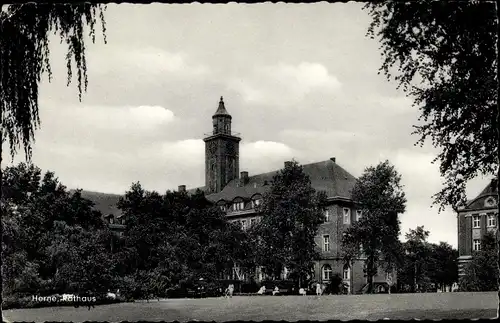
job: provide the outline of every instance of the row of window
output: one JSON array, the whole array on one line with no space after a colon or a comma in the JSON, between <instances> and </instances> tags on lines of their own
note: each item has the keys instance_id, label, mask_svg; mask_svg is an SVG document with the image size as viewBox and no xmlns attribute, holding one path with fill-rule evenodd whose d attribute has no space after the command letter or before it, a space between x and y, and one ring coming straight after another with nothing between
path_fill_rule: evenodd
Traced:
<instances>
[{"instance_id":1,"label":"row of window","mask_svg":"<svg viewBox=\"0 0 500 323\"><path fill-rule=\"evenodd\" d=\"M254 226L256 224L260 221L260 218L250 218L252 219L235 220L231 222L235 223L233 222L239 223L242 229L245 230L250 227Z\"/></svg>"},{"instance_id":2,"label":"row of window","mask_svg":"<svg viewBox=\"0 0 500 323\"><path fill-rule=\"evenodd\" d=\"M123 217L117 218L115 222L115 218L112 216L110 216L109 219L109 224L120 224L124 225L125 223L125 218Z\"/></svg>"},{"instance_id":3,"label":"row of window","mask_svg":"<svg viewBox=\"0 0 500 323\"><path fill-rule=\"evenodd\" d=\"M322 267L322 278L324 281L327 280L329 281L332 277L333 271L331 266L327 264ZM348 280L350 279L350 275L351 269L350 267L347 263L345 266L344 264L342 276L343 280ZM392 274L391 272L387 272L386 271L385 276L386 281L388 280L392 280Z\"/></svg>"},{"instance_id":4,"label":"row of window","mask_svg":"<svg viewBox=\"0 0 500 323\"><path fill-rule=\"evenodd\" d=\"M492 213L488 213L490 214L487 214L487 226L490 227L496 227L497 222L496 215ZM472 216L472 222L473 228L480 228L481 226L481 216L476 214Z\"/></svg>"},{"instance_id":5,"label":"row of window","mask_svg":"<svg viewBox=\"0 0 500 323\"><path fill-rule=\"evenodd\" d=\"M343 208L343 223L346 224L350 224L351 222L351 209L349 208ZM329 210L325 210L325 222L329 222L330 220L330 212ZM356 216L355 220L358 221L362 216L362 210L356 210Z\"/></svg>"},{"instance_id":6,"label":"row of window","mask_svg":"<svg viewBox=\"0 0 500 323\"><path fill-rule=\"evenodd\" d=\"M229 205L229 207L228 207L225 205L221 205L220 207L222 211L237 211L244 210L245 208L245 202L243 201L239 202L235 202ZM254 208L260 205L261 203L261 199L251 200L251 208Z\"/></svg>"},{"instance_id":7,"label":"row of window","mask_svg":"<svg viewBox=\"0 0 500 323\"><path fill-rule=\"evenodd\" d=\"M322 268L322 278L324 281L327 280L329 281L332 277L333 270L332 269L330 265L324 265ZM343 270L343 280L349 280L350 278L350 266L348 265L344 265Z\"/></svg>"}]
</instances>

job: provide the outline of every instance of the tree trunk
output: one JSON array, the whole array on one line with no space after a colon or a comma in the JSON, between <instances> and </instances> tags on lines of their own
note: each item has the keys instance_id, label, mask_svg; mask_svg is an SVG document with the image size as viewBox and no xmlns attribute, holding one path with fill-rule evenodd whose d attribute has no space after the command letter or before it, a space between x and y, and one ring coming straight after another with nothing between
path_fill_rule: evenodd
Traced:
<instances>
[{"instance_id":1,"label":"tree trunk","mask_svg":"<svg viewBox=\"0 0 500 323\"><path fill-rule=\"evenodd\" d=\"M413 292L416 292L417 288L417 264L415 260L414 265L414 273L413 278L414 276L413 287Z\"/></svg>"},{"instance_id":2,"label":"tree trunk","mask_svg":"<svg viewBox=\"0 0 500 323\"><path fill-rule=\"evenodd\" d=\"M373 292L373 286L374 266L374 256L372 255L370 255L368 259L367 270L367 278L368 288L367 292L368 294L372 294Z\"/></svg>"}]
</instances>

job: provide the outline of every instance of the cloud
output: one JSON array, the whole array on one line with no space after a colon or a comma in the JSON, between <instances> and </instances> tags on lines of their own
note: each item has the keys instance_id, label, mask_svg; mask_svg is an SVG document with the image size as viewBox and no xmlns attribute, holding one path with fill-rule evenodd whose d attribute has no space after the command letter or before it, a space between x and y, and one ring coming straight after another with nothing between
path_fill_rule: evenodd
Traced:
<instances>
[{"instance_id":1,"label":"cloud","mask_svg":"<svg viewBox=\"0 0 500 323\"><path fill-rule=\"evenodd\" d=\"M82 129L91 129L94 131L102 131L111 132L115 131L131 133L140 132L147 132L151 131L155 128L164 126L175 121L175 114L170 110L160 106L149 106L145 105L139 106L98 106L72 105L64 107L58 106L48 102L43 104L44 114L57 114L59 122L67 122L71 119L71 129L77 128ZM47 128L46 122L52 122L45 117L42 131ZM58 121L52 121L53 124Z\"/></svg>"},{"instance_id":2,"label":"cloud","mask_svg":"<svg viewBox=\"0 0 500 323\"><path fill-rule=\"evenodd\" d=\"M297 65L293 65L281 63L257 68L248 77L233 77L228 83L228 89L238 92L242 95L245 101L255 103L263 103L277 105L284 105L297 103L310 93L318 91L328 92L334 92L341 88L341 82L334 76L330 74L326 67L318 63L303 62Z\"/></svg>"},{"instance_id":3,"label":"cloud","mask_svg":"<svg viewBox=\"0 0 500 323\"><path fill-rule=\"evenodd\" d=\"M157 74L166 72L182 74L186 76L193 76L207 74L209 70L207 66L197 64L190 62L185 53L172 53L156 48L148 47L133 51L123 56L128 63L142 69L146 69L148 73L152 73Z\"/></svg>"},{"instance_id":4,"label":"cloud","mask_svg":"<svg viewBox=\"0 0 500 323\"><path fill-rule=\"evenodd\" d=\"M109 47L99 47L99 53L92 53L92 57L96 59L90 67L93 73L106 74L111 72L115 73L119 71L119 74L132 73L138 74L149 78L164 74L169 77L173 76L180 77L194 77L208 74L210 70L208 66L194 62L190 58L186 53L180 52L171 52L155 47L130 48L124 49L119 46ZM108 57L114 57L111 61Z\"/></svg>"}]
</instances>

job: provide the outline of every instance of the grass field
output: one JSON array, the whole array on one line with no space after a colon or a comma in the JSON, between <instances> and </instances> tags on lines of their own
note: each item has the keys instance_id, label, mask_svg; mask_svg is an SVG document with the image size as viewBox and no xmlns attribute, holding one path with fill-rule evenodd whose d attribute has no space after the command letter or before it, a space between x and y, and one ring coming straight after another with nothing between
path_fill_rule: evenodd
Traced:
<instances>
[{"instance_id":1,"label":"grass field","mask_svg":"<svg viewBox=\"0 0 500 323\"><path fill-rule=\"evenodd\" d=\"M4 311L4 316L9 322L22 321L71 321L75 322L92 321L105 321L112 322L145 320L150 321L190 321L194 320L205 321L252 320L256 321L267 320L285 320L289 321L306 320L323 320L336 319L343 320L362 319L366 320L395 319L455 319L492 318L496 317L497 297L496 291L487 293L441 293L415 294L324 296L319 297L313 296L236 296L232 298L184 299L171 299L158 301L127 303L97 306L90 310L86 308L60 307Z\"/></svg>"}]
</instances>

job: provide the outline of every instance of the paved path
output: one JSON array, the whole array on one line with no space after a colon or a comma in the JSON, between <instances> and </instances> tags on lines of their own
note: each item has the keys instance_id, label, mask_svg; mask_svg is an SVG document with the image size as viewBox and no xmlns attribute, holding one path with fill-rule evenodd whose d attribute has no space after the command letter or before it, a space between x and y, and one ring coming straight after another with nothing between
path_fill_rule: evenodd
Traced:
<instances>
[{"instance_id":1,"label":"paved path","mask_svg":"<svg viewBox=\"0 0 500 323\"><path fill-rule=\"evenodd\" d=\"M166 300L105 305L97 306L90 310L86 308L60 307L3 311L6 318L12 322L17 321L71 321L75 322L94 321L104 321L113 322L146 320L151 321L204 321L251 320L255 321L274 320L296 321L301 320L328 320L332 319L345 320L380 320L385 318L394 319L459 319L492 318L496 317L497 295L495 291L490 293L439 293L417 294L366 295L330 296L274 296L192 299L170 299Z\"/></svg>"}]
</instances>

